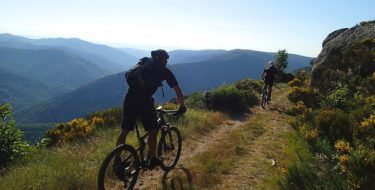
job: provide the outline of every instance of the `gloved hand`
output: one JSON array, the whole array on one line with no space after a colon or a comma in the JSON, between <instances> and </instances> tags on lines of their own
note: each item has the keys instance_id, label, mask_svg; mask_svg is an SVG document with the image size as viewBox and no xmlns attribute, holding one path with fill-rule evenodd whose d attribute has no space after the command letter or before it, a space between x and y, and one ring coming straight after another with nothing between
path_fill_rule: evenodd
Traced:
<instances>
[{"instance_id":1,"label":"gloved hand","mask_svg":"<svg viewBox=\"0 0 375 190\"><path fill-rule=\"evenodd\" d=\"M184 106L180 106L178 110L176 111L181 114L182 114L186 112L186 107Z\"/></svg>"},{"instance_id":2,"label":"gloved hand","mask_svg":"<svg viewBox=\"0 0 375 190\"><path fill-rule=\"evenodd\" d=\"M177 116L181 115L186 112L186 107L184 106L180 106L178 110L173 114L173 116Z\"/></svg>"}]
</instances>

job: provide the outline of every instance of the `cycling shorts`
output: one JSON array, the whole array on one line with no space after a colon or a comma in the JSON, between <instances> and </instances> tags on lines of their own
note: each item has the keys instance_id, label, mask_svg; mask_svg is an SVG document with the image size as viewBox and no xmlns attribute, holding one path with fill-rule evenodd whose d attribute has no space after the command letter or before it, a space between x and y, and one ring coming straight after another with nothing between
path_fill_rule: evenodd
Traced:
<instances>
[{"instance_id":1,"label":"cycling shorts","mask_svg":"<svg viewBox=\"0 0 375 190\"><path fill-rule=\"evenodd\" d=\"M154 106L154 99L151 97L144 97L135 95L127 94L124 101L123 108L122 128L130 131L134 130L134 127L136 122L139 117L141 121L145 130L147 131L151 130L156 129L158 128L157 123L157 115Z\"/></svg>"}]
</instances>

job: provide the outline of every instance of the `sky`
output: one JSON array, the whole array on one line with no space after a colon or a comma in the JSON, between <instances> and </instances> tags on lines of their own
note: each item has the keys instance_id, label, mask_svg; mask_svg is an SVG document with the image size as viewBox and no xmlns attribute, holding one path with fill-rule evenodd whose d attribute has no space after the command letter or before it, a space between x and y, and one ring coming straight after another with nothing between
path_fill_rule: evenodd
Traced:
<instances>
[{"instance_id":1,"label":"sky","mask_svg":"<svg viewBox=\"0 0 375 190\"><path fill-rule=\"evenodd\" d=\"M375 0L369 0L0 0L0 33L7 33L34 38L78 38L92 42L110 45L116 47L136 48L148 50L159 48L168 50L181 49L197 50L206 49L247 49L270 52L286 49L290 53L314 57L318 56L322 48L322 42L330 32L342 28L349 28L361 22L375 19Z\"/></svg>"}]
</instances>

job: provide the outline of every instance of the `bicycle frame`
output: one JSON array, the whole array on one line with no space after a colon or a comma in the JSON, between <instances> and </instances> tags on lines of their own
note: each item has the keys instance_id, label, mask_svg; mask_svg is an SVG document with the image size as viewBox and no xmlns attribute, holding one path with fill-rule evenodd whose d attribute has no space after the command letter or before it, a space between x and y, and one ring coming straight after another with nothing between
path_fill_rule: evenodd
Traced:
<instances>
[{"instance_id":1,"label":"bicycle frame","mask_svg":"<svg viewBox=\"0 0 375 190\"><path fill-rule=\"evenodd\" d=\"M144 161L145 159L144 152L147 142L148 132L141 136L139 129L137 124L135 124L136 134L138 142L138 148L134 150L137 152L137 153L140 159L139 158L140 163L140 167L144 170L146 170L146 163Z\"/></svg>"},{"instance_id":2,"label":"bicycle frame","mask_svg":"<svg viewBox=\"0 0 375 190\"><path fill-rule=\"evenodd\" d=\"M148 132L146 132L142 136L138 127L137 123L135 124L135 128L138 144L139 145L137 149L135 149L139 158L140 158L140 165L143 170L147 170L147 166L145 162L145 158L144 151L148 142L147 143ZM159 130L163 133L164 133L168 130L169 124L169 122L168 124L163 116L169 112L164 111L160 109L157 109L158 117L157 123L158 129Z\"/></svg>"}]
</instances>

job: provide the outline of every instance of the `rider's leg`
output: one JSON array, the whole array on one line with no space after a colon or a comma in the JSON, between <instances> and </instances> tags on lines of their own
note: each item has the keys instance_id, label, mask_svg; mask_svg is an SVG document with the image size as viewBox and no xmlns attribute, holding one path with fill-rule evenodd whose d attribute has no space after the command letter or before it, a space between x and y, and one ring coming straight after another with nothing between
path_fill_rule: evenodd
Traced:
<instances>
[{"instance_id":1,"label":"rider's leg","mask_svg":"<svg viewBox=\"0 0 375 190\"><path fill-rule=\"evenodd\" d=\"M121 133L120 134L117 139L116 143L116 147L117 146L121 144L125 144L127 135L129 132L130 131L126 129L122 129Z\"/></svg>"},{"instance_id":2,"label":"rider's leg","mask_svg":"<svg viewBox=\"0 0 375 190\"><path fill-rule=\"evenodd\" d=\"M154 107L154 102L153 98L149 98L151 99L146 100L143 108L140 115L141 116L141 120L146 131L148 131L148 138L149 154L150 158L149 169L153 169L156 165L157 166L161 164L161 159L157 157L156 153L157 139L157 135L159 130L157 122L157 114Z\"/></svg>"},{"instance_id":3,"label":"rider's leg","mask_svg":"<svg viewBox=\"0 0 375 190\"><path fill-rule=\"evenodd\" d=\"M149 130L148 140L149 150L149 161L150 161L148 166L150 170L154 169L157 166L161 166L162 162L162 158L158 157L157 157L156 153L157 141L157 135L159 130L157 129L152 129L154 130Z\"/></svg>"},{"instance_id":4,"label":"rider's leg","mask_svg":"<svg viewBox=\"0 0 375 190\"><path fill-rule=\"evenodd\" d=\"M150 130L149 132L148 139L149 150L150 156L151 158L155 158L156 157L156 153L157 139L157 135L159 130L155 129L154 130Z\"/></svg>"},{"instance_id":5,"label":"rider's leg","mask_svg":"<svg viewBox=\"0 0 375 190\"><path fill-rule=\"evenodd\" d=\"M268 101L272 100L271 99L272 89L272 84L271 82L268 86L268 94L267 98L268 96Z\"/></svg>"},{"instance_id":6,"label":"rider's leg","mask_svg":"<svg viewBox=\"0 0 375 190\"><path fill-rule=\"evenodd\" d=\"M265 80L264 82L264 87L263 85L262 96L263 94L263 93L266 89L268 85L267 84Z\"/></svg>"}]
</instances>

